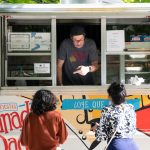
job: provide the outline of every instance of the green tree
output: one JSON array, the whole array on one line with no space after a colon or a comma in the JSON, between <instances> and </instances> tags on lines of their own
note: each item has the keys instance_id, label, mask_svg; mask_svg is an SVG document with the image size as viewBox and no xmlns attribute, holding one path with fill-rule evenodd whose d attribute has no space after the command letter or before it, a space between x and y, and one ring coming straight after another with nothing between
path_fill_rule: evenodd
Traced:
<instances>
[{"instance_id":1,"label":"green tree","mask_svg":"<svg viewBox=\"0 0 150 150\"><path fill-rule=\"evenodd\" d=\"M20 3L33 4L42 3L49 4L53 3L54 4L60 3L60 0L0 0L0 4L1 2L4 3Z\"/></svg>"},{"instance_id":2,"label":"green tree","mask_svg":"<svg viewBox=\"0 0 150 150\"><path fill-rule=\"evenodd\" d=\"M56 4L60 3L60 0L0 0L0 3L21 3L36 4L40 3L51 4ZM150 0L122 0L126 3L150 3Z\"/></svg>"},{"instance_id":3,"label":"green tree","mask_svg":"<svg viewBox=\"0 0 150 150\"><path fill-rule=\"evenodd\" d=\"M150 3L150 0L123 0L124 2L129 3Z\"/></svg>"}]
</instances>

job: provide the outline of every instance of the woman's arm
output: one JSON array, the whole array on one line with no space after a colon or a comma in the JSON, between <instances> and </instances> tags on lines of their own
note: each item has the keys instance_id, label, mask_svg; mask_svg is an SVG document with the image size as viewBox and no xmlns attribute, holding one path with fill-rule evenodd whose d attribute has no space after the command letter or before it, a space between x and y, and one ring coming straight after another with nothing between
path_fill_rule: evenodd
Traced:
<instances>
[{"instance_id":1,"label":"woman's arm","mask_svg":"<svg viewBox=\"0 0 150 150\"><path fill-rule=\"evenodd\" d=\"M105 132L104 133L105 123L106 125L105 120L106 122L105 110L103 109L101 113L100 123L95 125L95 126L94 126L91 128L95 130L95 134L96 138L92 143L89 149L89 150L93 150L101 141L103 138L104 140L107 139L107 136ZM96 130L95 129L96 126Z\"/></svg>"}]
</instances>

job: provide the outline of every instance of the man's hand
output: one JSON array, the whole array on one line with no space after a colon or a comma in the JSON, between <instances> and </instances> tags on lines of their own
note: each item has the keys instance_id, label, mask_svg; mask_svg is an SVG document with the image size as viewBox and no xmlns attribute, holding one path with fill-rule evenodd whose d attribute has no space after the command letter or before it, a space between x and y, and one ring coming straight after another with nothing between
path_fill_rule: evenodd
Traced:
<instances>
[{"instance_id":1,"label":"man's hand","mask_svg":"<svg viewBox=\"0 0 150 150\"><path fill-rule=\"evenodd\" d=\"M75 74L79 74L83 76L85 76L90 70L89 71L89 66L79 66L75 69L77 70L72 73Z\"/></svg>"}]
</instances>

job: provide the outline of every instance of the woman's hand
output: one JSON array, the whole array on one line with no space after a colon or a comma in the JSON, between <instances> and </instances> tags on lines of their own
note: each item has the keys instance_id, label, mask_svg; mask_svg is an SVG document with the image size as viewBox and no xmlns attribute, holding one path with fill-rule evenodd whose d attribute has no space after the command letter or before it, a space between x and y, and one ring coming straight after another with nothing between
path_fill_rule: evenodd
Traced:
<instances>
[{"instance_id":1,"label":"woman's hand","mask_svg":"<svg viewBox=\"0 0 150 150\"><path fill-rule=\"evenodd\" d=\"M96 122L94 126L93 127L92 125L90 130L94 132L95 132L97 128L97 127L100 125Z\"/></svg>"}]
</instances>

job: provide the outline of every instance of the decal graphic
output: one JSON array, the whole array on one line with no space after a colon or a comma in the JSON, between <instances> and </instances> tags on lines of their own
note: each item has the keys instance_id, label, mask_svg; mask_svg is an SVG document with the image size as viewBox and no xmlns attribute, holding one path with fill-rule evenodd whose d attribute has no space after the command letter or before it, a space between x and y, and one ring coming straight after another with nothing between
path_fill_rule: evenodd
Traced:
<instances>
[{"instance_id":1,"label":"decal graphic","mask_svg":"<svg viewBox=\"0 0 150 150\"><path fill-rule=\"evenodd\" d=\"M91 122L99 122L101 115L101 110L104 106L109 104L110 102L107 95L71 95L56 95L60 100L57 105L57 110L61 112L64 118L69 134L67 141L61 147L66 150L74 150L78 149L83 150L87 150L90 145L95 138L94 134L89 134ZM21 146L19 139L20 133L22 126L23 120L27 114L30 110L32 96L28 96L24 95L25 96L0 96L0 150L29 150L26 148ZM144 150L148 150L150 146L150 122L149 118L150 110L150 95L127 95L127 103L132 103L135 107L137 118L137 134L135 135L135 139L139 144L140 148ZM95 150L102 148L103 143L98 145L98 146Z\"/></svg>"}]
</instances>

